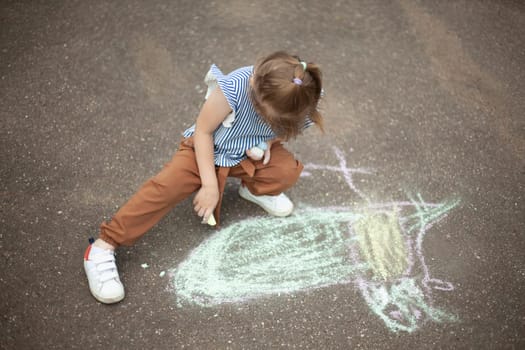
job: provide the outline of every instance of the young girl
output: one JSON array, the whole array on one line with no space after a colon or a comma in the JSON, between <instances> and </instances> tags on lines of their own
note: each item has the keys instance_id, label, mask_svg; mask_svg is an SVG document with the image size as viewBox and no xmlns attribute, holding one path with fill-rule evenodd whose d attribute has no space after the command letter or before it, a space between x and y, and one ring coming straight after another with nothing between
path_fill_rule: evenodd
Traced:
<instances>
[{"instance_id":1,"label":"young girl","mask_svg":"<svg viewBox=\"0 0 525 350\"><path fill-rule=\"evenodd\" d=\"M257 204L272 215L286 216L292 213L293 204L283 192L295 184L304 167L283 146L281 142L296 137L308 126L315 124L322 129L322 118L317 109L322 89L321 72L317 65L305 62L284 52L276 52L258 61L255 66L244 67L225 75L213 64L204 81L209 85L206 100L194 125L184 132L184 138L172 160L157 175L146 182L139 190L114 216L111 221L102 223L99 238L89 245L84 255L84 266L88 279L90 291L97 300L103 303L116 303L124 298L124 288L120 280L115 262L114 250L120 245L131 245L155 224L177 204L197 191L193 201L195 213L206 223L214 216L219 222L220 206L227 176L241 178L239 193L242 198ZM253 147L258 145L265 150L262 154Z\"/></svg>"}]
</instances>

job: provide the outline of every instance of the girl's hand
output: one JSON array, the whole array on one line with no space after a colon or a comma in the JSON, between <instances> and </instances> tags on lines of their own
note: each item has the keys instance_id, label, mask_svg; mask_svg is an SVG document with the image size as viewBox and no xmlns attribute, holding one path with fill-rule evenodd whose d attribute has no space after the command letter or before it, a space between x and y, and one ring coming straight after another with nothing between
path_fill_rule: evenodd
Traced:
<instances>
[{"instance_id":1,"label":"girl's hand","mask_svg":"<svg viewBox=\"0 0 525 350\"><path fill-rule=\"evenodd\" d=\"M263 164L266 165L270 160L271 155L270 151L271 145L273 142L272 141L268 141L260 144L259 145L247 150L246 151L247 156L251 159L257 161L263 159Z\"/></svg>"},{"instance_id":2,"label":"girl's hand","mask_svg":"<svg viewBox=\"0 0 525 350\"><path fill-rule=\"evenodd\" d=\"M194 209L198 216L202 218L202 222L206 223L213 212L219 200L219 191L217 187L213 186L208 186L210 187L203 186L197 193L193 201Z\"/></svg>"}]
</instances>

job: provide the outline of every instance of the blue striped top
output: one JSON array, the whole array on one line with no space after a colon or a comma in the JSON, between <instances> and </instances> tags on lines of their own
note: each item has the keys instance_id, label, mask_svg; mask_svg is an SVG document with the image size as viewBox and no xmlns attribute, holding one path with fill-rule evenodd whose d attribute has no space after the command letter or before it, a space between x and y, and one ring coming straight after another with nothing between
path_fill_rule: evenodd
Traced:
<instances>
[{"instance_id":1,"label":"blue striped top","mask_svg":"<svg viewBox=\"0 0 525 350\"><path fill-rule=\"evenodd\" d=\"M253 70L253 66L241 67L225 76L218 67L213 64L206 76L205 81L208 86L207 98L211 92L218 86L222 91L232 111L214 132L214 153L215 165L225 167L232 167L238 164L247 157L245 151L257 145L262 142L276 138L276 135L269 126L256 111L251 101L249 94L249 80ZM189 137L193 135L195 131L195 124L183 132L184 137ZM309 127L312 123L308 117L304 127Z\"/></svg>"}]
</instances>

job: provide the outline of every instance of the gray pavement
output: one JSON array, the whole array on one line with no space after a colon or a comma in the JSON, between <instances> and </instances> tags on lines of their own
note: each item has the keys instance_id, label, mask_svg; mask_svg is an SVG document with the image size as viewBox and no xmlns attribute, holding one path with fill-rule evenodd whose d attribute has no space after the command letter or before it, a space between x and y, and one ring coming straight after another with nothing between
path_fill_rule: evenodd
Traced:
<instances>
[{"instance_id":1,"label":"gray pavement","mask_svg":"<svg viewBox=\"0 0 525 350\"><path fill-rule=\"evenodd\" d=\"M522 1L239 1L191 1L1 1L0 6L0 221L0 349L410 349L525 349L525 5ZM89 236L96 235L99 223L110 216L146 179L156 173L175 151L182 131L193 122L203 98L203 77L212 62L226 71L252 63L260 55L283 48L323 66L326 96L322 106L326 120L326 134L311 130L288 146L307 165L305 175L289 193L299 212L285 223L270 220L260 209L237 198L237 182L228 182L223 209L223 229L218 232L198 222L188 200L176 208L134 247L119 249L118 263L128 294L123 302L110 306L98 304L89 293L81 261ZM239 253L249 268L258 269L265 259L286 266L276 270L260 270L261 277L273 281L266 291L261 286L250 295L241 293L241 282L254 286L252 271L232 277L236 287L227 290L231 299L214 297L215 285L205 283L199 292L176 282L204 277L191 272L184 277L177 267L191 257L215 257L201 244L218 241L229 233L245 246ZM215 263L236 268L233 249ZM343 274L317 269L331 258ZM287 281L282 291L272 291L270 287ZM264 223L262 232L252 230L256 222ZM279 250L281 236L290 247ZM398 223L388 227L385 217ZM313 255L289 253L293 249ZM269 250L254 252L265 244ZM338 223L342 214L347 224Z\"/></svg>"}]
</instances>

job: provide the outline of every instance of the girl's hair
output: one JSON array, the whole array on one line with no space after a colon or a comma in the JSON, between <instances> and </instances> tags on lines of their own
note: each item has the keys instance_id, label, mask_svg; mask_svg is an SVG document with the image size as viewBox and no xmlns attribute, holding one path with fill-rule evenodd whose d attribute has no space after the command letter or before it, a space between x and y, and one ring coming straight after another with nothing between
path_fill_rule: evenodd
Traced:
<instances>
[{"instance_id":1,"label":"girl's hair","mask_svg":"<svg viewBox=\"0 0 525 350\"><path fill-rule=\"evenodd\" d=\"M254 65L252 86L250 90L252 100L257 111L270 126L277 136L286 140L293 138L301 133L307 116L323 131L322 117L317 108L321 96L322 86L322 80L320 68L316 64L302 61L296 56L291 55L285 52L279 51L261 59Z\"/></svg>"}]
</instances>

